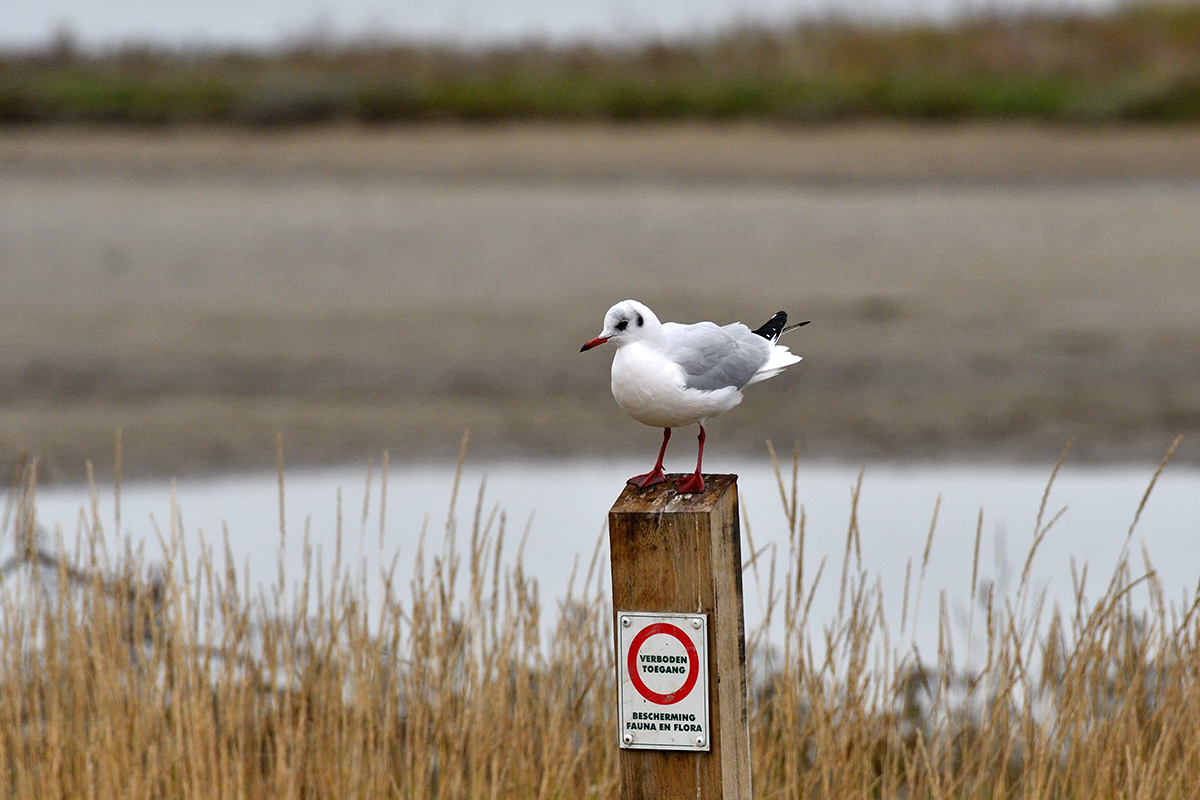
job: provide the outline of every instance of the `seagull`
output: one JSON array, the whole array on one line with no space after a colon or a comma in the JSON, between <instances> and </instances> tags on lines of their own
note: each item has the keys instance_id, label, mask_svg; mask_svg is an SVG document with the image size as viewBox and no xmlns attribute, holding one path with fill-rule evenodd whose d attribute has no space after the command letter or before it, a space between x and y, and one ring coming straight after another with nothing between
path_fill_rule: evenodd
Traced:
<instances>
[{"instance_id":1,"label":"seagull","mask_svg":"<svg viewBox=\"0 0 1200 800\"><path fill-rule=\"evenodd\" d=\"M627 414L645 425L664 428L663 440L656 464L650 472L630 478L627 482L641 489L665 482L663 459L673 428L698 423L700 428L696 472L675 483L677 493L696 493L705 491L701 468L705 439L704 421L739 404L745 386L773 377L802 359L776 342L784 332L806 325L808 321L787 326L787 314L782 310L755 331L739 322L723 326L708 321L691 324L662 323L650 308L636 300L624 300L611 307L605 315L602 332L582 346L580 353L610 341L617 347L611 369L611 389L616 402Z\"/></svg>"}]
</instances>

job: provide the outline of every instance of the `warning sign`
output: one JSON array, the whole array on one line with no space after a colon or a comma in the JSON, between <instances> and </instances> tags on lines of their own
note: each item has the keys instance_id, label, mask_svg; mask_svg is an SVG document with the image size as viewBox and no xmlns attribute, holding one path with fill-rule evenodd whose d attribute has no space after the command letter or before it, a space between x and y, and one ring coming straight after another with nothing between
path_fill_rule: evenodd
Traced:
<instances>
[{"instance_id":1,"label":"warning sign","mask_svg":"<svg viewBox=\"0 0 1200 800\"><path fill-rule=\"evenodd\" d=\"M703 614L660 614L637 612L618 612L618 646L620 747L634 748L709 751L709 711L707 655L707 616Z\"/></svg>"}]
</instances>

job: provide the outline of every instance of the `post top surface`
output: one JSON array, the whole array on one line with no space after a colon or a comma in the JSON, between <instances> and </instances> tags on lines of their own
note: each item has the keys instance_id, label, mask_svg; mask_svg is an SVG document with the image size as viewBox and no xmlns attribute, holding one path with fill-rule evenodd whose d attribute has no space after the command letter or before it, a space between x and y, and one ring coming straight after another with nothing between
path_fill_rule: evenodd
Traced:
<instances>
[{"instance_id":1,"label":"post top surface","mask_svg":"<svg viewBox=\"0 0 1200 800\"><path fill-rule=\"evenodd\" d=\"M643 489L627 484L610 509L610 513L708 512L714 508L724 493L732 488L736 491L737 474L704 474L705 491L701 493L678 493L674 487L674 481L688 476L683 474L670 474L665 483Z\"/></svg>"}]
</instances>

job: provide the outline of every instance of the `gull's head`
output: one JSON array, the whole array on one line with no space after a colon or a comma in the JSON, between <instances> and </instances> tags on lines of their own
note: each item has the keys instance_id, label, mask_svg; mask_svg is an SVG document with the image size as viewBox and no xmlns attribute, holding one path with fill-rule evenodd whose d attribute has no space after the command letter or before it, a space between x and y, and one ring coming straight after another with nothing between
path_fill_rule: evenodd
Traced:
<instances>
[{"instance_id":1,"label":"gull's head","mask_svg":"<svg viewBox=\"0 0 1200 800\"><path fill-rule=\"evenodd\" d=\"M643 338L657 330L661 330L661 323L652 311L642 303L634 300L625 300L611 307L605 315L603 328L598 336L590 340L582 346L581 352L585 351L611 340L618 347Z\"/></svg>"}]
</instances>

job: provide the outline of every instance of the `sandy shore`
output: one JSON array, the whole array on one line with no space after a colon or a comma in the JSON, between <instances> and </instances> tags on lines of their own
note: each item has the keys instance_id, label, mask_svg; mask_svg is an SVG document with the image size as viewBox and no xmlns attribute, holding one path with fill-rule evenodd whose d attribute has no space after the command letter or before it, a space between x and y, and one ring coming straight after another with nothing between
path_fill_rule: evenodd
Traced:
<instances>
[{"instance_id":1,"label":"sandy shore","mask_svg":"<svg viewBox=\"0 0 1200 800\"><path fill-rule=\"evenodd\" d=\"M0 132L0 336L0 461L38 452L53 475L77 477L88 459L109 471L115 430L123 430L125 474L168 474L273 466L275 433L282 431L290 464L363 461L387 448L393 461L451 458L469 427L476 458L653 453L659 436L624 417L607 394L608 353L577 353L612 301L637 296L669 319L763 320L779 307L815 321L789 342L807 360L778 379L753 388L742 407L710 425L709 466L718 470L722 453L761 452L764 438L812 457L844 460L952 458L1053 461L1069 436L1084 458L1156 461L1176 433L1197 432L1200 419L1200 128L1088 130L1013 126L800 128L664 126L454 127L296 132L11 130ZM1200 462L1200 441L1188 440L1177 457ZM685 444L671 466L682 468L692 452Z\"/></svg>"}]
</instances>

